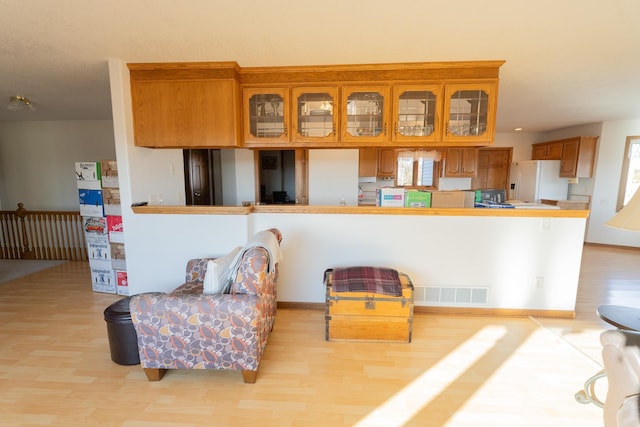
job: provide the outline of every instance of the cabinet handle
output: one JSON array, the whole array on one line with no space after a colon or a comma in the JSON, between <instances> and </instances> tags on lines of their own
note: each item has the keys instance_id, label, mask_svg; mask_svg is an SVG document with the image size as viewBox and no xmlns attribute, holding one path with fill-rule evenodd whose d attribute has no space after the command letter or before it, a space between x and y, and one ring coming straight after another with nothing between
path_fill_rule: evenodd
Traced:
<instances>
[{"instance_id":1,"label":"cabinet handle","mask_svg":"<svg viewBox=\"0 0 640 427\"><path fill-rule=\"evenodd\" d=\"M334 122L333 129L333 134L336 135L337 135L337 127L335 123Z\"/></svg>"},{"instance_id":2,"label":"cabinet handle","mask_svg":"<svg viewBox=\"0 0 640 427\"><path fill-rule=\"evenodd\" d=\"M386 137L387 133L387 123L385 123L384 126L384 134Z\"/></svg>"},{"instance_id":3,"label":"cabinet handle","mask_svg":"<svg viewBox=\"0 0 640 427\"><path fill-rule=\"evenodd\" d=\"M399 123L395 122L394 127L394 135L397 135L398 131L398 124Z\"/></svg>"},{"instance_id":4,"label":"cabinet handle","mask_svg":"<svg viewBox=\"0 0 640 427\"><path fill-rule=\"evenodd\" d=\"M287 136L288 136L288 130L286 124L284 127L284 135Z\"/></svg>"},{"instance_id":5,"label":"cabinet handle","mask_svg":"<svg viewBox=\"0 0 640 427\"><path fill-rule=\"evenodd\" d=\"M445 135L448 135L449 129L448 122L446 122L445 127Z\"/></svg>"}]
</instances>

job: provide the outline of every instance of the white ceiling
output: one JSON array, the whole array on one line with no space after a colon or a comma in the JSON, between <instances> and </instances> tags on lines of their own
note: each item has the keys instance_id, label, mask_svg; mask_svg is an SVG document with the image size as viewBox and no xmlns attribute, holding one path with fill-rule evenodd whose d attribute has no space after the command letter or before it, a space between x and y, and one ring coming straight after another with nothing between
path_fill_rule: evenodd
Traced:
<instances>
[{"instance_id":1,"label":"white ceiling","mask_svg":"<svg viewBox=\"0 0 640 427\"><path fill-rule=\"evenodd\" d=\"M248 0L120 0L98 1L76 0L0 0L0 106L14 94L30 98L38 111L13 111L0 107L0 121L111 119L107 59L116 58L126 62L235 61L241 66L306 65L483 60L507 60L501 68L497 131L506 133L519 126L528 131L545 131L581 124L612 120L640 118L640 0L455 0L270 0L266 1Z\"/></svg>"}]
</instances>

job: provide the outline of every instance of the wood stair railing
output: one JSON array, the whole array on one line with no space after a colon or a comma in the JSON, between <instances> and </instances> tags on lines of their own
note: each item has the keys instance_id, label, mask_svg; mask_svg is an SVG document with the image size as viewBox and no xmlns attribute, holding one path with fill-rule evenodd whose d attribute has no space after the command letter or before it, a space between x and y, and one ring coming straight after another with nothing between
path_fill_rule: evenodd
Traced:
<instances>
[{"instance_id":1,"label":"wood stair railing","mask_svg":"<svg viewBox=\"0 0 640 427\"><path fill-rule=\"evenodd\" d=\"M22 203L18 203L18 209L14 211L0 211L0 259L23 259L84 261L88 259L82 219L79 212L69 211L27 211Z\"/></svg>"}]
</instances>

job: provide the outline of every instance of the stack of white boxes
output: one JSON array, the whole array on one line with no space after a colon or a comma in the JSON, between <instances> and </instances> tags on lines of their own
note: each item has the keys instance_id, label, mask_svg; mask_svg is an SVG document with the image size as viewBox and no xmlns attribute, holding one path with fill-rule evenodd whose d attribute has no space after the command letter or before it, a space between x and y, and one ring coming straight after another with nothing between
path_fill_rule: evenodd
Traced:
<instances>
[{"instance_id":1,"label":"stack of white boxes","mask_svg":"<svg viewBox=\"0 0 640 427\"><path fill-rule=\"evenodd\" d=\"M76 162L76 176L79 194L80 212L83 219L84 230L92 279L92 289L97 292L113 293L128 295L128 288L124 247L124 237L122 223L117 166L115 161L104 161L100 162Z\"/></svg>"}]
</instances>

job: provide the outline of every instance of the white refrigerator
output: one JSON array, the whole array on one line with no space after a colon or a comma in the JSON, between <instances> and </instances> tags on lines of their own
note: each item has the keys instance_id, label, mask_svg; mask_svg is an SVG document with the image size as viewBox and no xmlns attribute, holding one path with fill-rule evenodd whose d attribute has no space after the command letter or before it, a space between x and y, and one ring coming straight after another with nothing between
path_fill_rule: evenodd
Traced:
<instances>
[{"instance_id":1,"label":"white refrigerator","mask_svg":"<svg viewBox=\"0 0 640 427\"><path fill-rule=\"evenodd\" d=\"M509 198L513 200L518 200L533 203L540 203L540 199L561 200L567 200L568 194L568 178L563 178L559 177L560 171L560 160L525 160L512 163L511 169L510 190Z\"/></svg>"}]
</instances>

